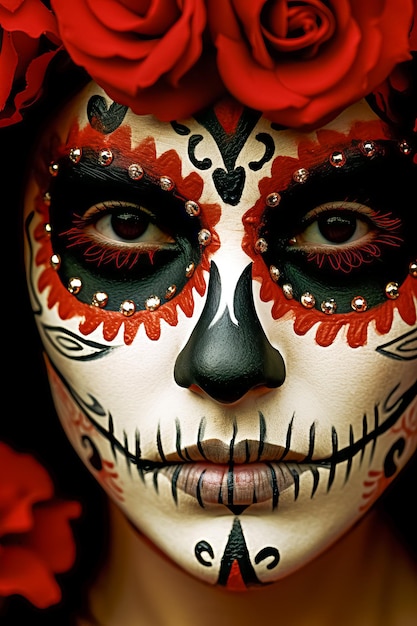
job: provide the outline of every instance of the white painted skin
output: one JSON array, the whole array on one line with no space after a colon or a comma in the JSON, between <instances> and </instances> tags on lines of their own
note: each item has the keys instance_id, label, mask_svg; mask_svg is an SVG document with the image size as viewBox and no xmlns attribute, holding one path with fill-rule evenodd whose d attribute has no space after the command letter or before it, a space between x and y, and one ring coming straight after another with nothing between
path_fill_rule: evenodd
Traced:
<instances>
[{"instance_id":1,"label":"white painted skin","mask_svg":"<svg viewBox=\"0 0 417 626\"><path fill-rule=\"evenodd\" d=\"M206 469L206 486L212 497L206 496L203 507L197 500L195 481L189 487L179 479L176 500L172 492L172 468L158 471L156 489L153 472L139 472L135 460L136 433L140 434L141 461L161 462L161 448L166 459L178 461L177 444L180 430L180 448L195 450L199 441L212 441L211 457L230 448L231 441L244 447L246 441L254 442L250 461L254 461L263 423L265 450L270 445L285 449L291 431L289 462L299 470L299 493L296 499L294 481L280 477L280 465L274 465L282 491L276 507L271 497L271 473L266 465L241 464L234 477L247 485L249 494L257 480L265 487L257 487L258 493L267 493L264 501L248 505L238 516L251 565L259 582L270 582L282 578L311 561L351 528L385 489L394 476L384 477L384 462L398 439L404 439L404 449L394 457L398 473L417 449L417 425L415 400L398 420L357 453L348 460L328 467L295 464L310 453L311 429L316 427L311 461L329 458L335 450L332 429L337 433L337 451L347 448L362 437L364 416L368 419L368 433L375 428L375 407L378 407L379 425L389 421L396 404L416 381L417 361L393 359L376 350L413 330L396 311L391 330L381 337L370 323L366 345L350 348L343 328L331 345L324 347L317 344L314 328L301 337L294 333L292 315L273 320L271 313L272 302L261 301L259 281L253 280L254 306L269 343L281 353L286 367L285 382L277 389L256 388L232 404L219 403L200 390L180 387L174 379L175 363L200 318L207 296L194 292L194 311L190 318L178 309L178 324L170 325L162 320L159 340L149 339L142 324L130 346L123 341L123 325L113 341L104 340L101 325L86 337L79 330L80 316L62 320L56 306L48 306L48 288L41 293L37 282L45 267L33 260L40 245L34 238L34 229L42 220L37 213L28 231L34 254L28 253L28 279L39 329L50 363L50 381L57 413L74 449L135 527L185 571L210 584L216 584L227 565L224 555L237 510L213 502L228 467L226 461L190 467L197 477ZM213 166L205 171L197 170L187 155L187 137L176 134L170 124L161 123L150 117L140 118L128 112L122 124L131 127L134 146L151 136L155 141L158 156L174 148L181 158L183 177L195 170L205 183L199 203L218 203L222 216L215 228L221 244L211 257L219 271L222 290L216 321L226 309L236 324L233 299L238 279L251 260L242 247L244 232L242 217L259 199L259 180L271 174L271 161L259 171L250 170L247 163L261 159L264 147L254 137L260 132L269 132L276 143L276 155L296 157L301 134L288 130L276 131L261 117L236 160L246 171L246 185L240 202L235 206L225 205L213 184L212 170L222 162L222 156L212 136L194 120L186 121L189 128L205 137L196 151L197 158L211 157ZM82 128L87 125L86 106L91 95L103 93L94 84L85 89L45 131L44 144L54 131L65 145L69 131L77 119ZM93 360L74 360L70 351L61 350L47 327L67 330L85 347L88 340L113 349ZM328 127L346 133L355 121L377 119L364 101L347 110ZM34 177L28 183L25 205L26 215L33 213L39 188ZM100 454L102 465L101 472L91 464L94 447ZM91 410L92 398L104 409L102 417ZM76 299L62 287L62 299ZM128 446L131 463L121 450ZM112 237L107 226L104 236ZM315 472L319 483L314 488Z\"/></svg>"}]
</instances>

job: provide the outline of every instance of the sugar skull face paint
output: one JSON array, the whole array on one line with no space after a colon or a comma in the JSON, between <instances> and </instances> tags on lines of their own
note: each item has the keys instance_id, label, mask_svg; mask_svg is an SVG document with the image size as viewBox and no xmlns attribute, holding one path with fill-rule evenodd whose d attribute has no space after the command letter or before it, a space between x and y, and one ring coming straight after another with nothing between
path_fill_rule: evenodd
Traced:
<instances>
[{"instance_id":1,"label":"sugar skull face paint","mask_svg":"<svg viewBox=\"0 0 417 626\"><path fill-rule=\"evenodd\" d=\"M276 128L269 121L228 101L191 120L168 124L136 115L112 102L93 84L43 133L26 197L28 283L38 326L45 348L52 391L60 421L83 462L138 529L184 570L206 582L236 589L277 581L311 560L349 529L377 499L417 448L417 286L416 213L407 200L417 166L410 138L394 137L364 102L352 107L325 129L306 135Z\"/></svg>"}]
</instances>

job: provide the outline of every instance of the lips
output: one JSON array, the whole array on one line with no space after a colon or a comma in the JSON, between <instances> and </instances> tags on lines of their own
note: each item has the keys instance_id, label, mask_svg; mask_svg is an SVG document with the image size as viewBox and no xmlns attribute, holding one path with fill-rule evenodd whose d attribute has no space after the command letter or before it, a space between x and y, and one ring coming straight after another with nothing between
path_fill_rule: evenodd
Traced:
<instances>
[{"instance_id":1,"label":"lips","mask_svg":"<svg viewBox=\"0 0 417 626\"><path fill-rule=\"evenodd\" d=\"M171 462L179 461L183 460L188 461L208 461L215 464L226 465L259 462L264 462L293 461L300 462L305 461L306 455L280 446L268 443L263 440L251 440L247 439L236 443L233 438L229 444L217 439L208 439L199 442L184 449L179 449L174 453L168 454L164 454L164 461Z\"/></svg>"},{"instance_id":2,"label":"lips","mask_svg":"<svg viewBox=\"0 0 417 626\"><path fill-rule=\"evenodd\" d=\"M245 507L258 503L271 501L273 508L277 506L280 495L291 486L294 490L294 499L298 496L299 478L305 471L311 471L317 476L317 465L306 459L305 454L300 454L288 449L261 441L247 440L238 443L232 442L228 444L218 440L206 440L185 449L179 449L174 453L164 455L163 462L149 464L145 471L154 473L154 479L160 474L166 477L171 483L173 497L176 502L179 490L195 498L202 507L211 504L221 504L230 508Z\"/></svg>"},{"instance_id":3,"label":"lips","mask_svg":"<svg viewBox=\"0 0 417 626\"><path fill-rule=\"evenodd\" d=\"M223 504L230 507L246 506L271 500L274 507L277 504L280 494L288 488L293 487L298 491L298 481L301 474L312 469L310 464L262 462L224 465L210 463L196 462L162 466L159 472L165 476L172 482L173 495L178 489L197 499L201 506L212 504Z\"/></svg>"}]
</instances>

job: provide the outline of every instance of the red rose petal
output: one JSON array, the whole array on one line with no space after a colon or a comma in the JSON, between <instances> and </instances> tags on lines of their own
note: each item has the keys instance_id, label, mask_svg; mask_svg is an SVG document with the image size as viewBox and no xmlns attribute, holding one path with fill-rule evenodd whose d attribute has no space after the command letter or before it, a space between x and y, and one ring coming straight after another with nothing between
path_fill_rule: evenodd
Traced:
<instances>
[{"instance_id":1,"label":"red rose petal","mask_svg":"<svg viewBox=\"0 0 417 626\"><path fill-rule=\"evenodd\" d=\"M34 523L31 532L21 538L21 544L30 549L35 553L39 554L52 572L60 573L66 571L73 565L75 557L75 545L72 538L72 532L69 521L78 518L81 513L81 505L77 502L70 502L51 501L38 505L34 510Z\"/></svg>"},{"instance_id":2,"label":"red rose petal","mask_svg":"<svg viewBox=\"0 0 417 626\"><path fill-rule=\"evenodd\" d=\"M14 594L22 595L26 598L35 606L39 608L45 608L59 602L61 598L61 591L55 579L43 561L37 554L26 548L14 545L0 550L0 596L4 597Z\"/></svg>"},{"instance_id":3,"label":"red rose petal","mask_svg":"<svg viewBox=\"0 0 417 626\"><path fill-rule=\"evenodd\" d=\"M17 452L5 444L0 442L0 471L2 478L0 485L0 596L15 594L23 595L37 607L43 608L59 601L61 593L53 575L66 571L73 565L75 558L75 546L69 521L80 516L81 510L79 503L57 501L53 499L53 485L48 473L31 455Z\"/></svg>"},{"instance_id":4,"label":"red rose petal","mask_svg":"<svg viewBox=\"0 0 417 626\"><path fill-rule=\"evenodd\" d=\"M209 26L218 52L217 60L221 77L229 91L242 103L265 113L271 120L287 126L306 128L317 127L328 121L349 105L359 100L377 87L389 74L397 64L410 58L409 37L415 5L412 0L330 0L326 2L310 0L294 4L283 0L255 0L250 3L245 0L223 0L221 7L213 0L208 1Z\"/></svg>"}]
</instances>

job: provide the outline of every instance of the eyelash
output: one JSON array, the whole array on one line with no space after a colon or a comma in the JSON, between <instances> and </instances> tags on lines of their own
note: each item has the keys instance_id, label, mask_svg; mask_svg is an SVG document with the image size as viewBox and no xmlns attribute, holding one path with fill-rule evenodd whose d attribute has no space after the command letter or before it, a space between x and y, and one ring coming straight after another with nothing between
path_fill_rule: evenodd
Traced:
<instances>
[{"instance_id":1,"label":"eyelash","mask_svg":"<svg viewBox=\"0 0 417 626\"><path fill-rule=\"evenodd\" d=\"M98 233L93 235L89 232L91 227L96 225L106 216L116 216L123 211L138 215L150 220L144 234L151 224L157 228L155 215L143 207L131 203L119 201L106 201L95 205L86 211L84 215L73 214L73 227L60 234L67 239L67 248L81 248L83 257L86 261L95 263L98 267L105 264L114 264L116 269L123 268L129 270L133 269L142 257L147 254L151 263L155 253L163 247L172 244L175 240L155 243L149 242L130 242L126 241L118 243L117 240L106 240L102 234Z\"/></svg>"},{"instance_id":2,"label":"eyelash","mask_svg":"<svg viewBox=\"0 0 417 626\"><path fill-rule=\"evenodd\" d=\"M389 213L382 214L361 203L349 201L349 202L326 203L310 211L302 220L304 230L298 230L298 234L303 232L316 221L318 217L326 214L339 212L343 216L350 216L357 220L361 220L372 229L356 241L339 244L310 244L315 249L308 251L307 246L296 245L297 234L289 243L291 249L307 255L307 260L316 264L319 269L323 269L327 264L333 270L347 273L365 263L371 263L376 257L380 257L382 253L382 246L400 247L404 240L398 235L402 224L400 218L395 218ZM368 239L363 241L364 237Z\"/></svg>"}]
</instances>

